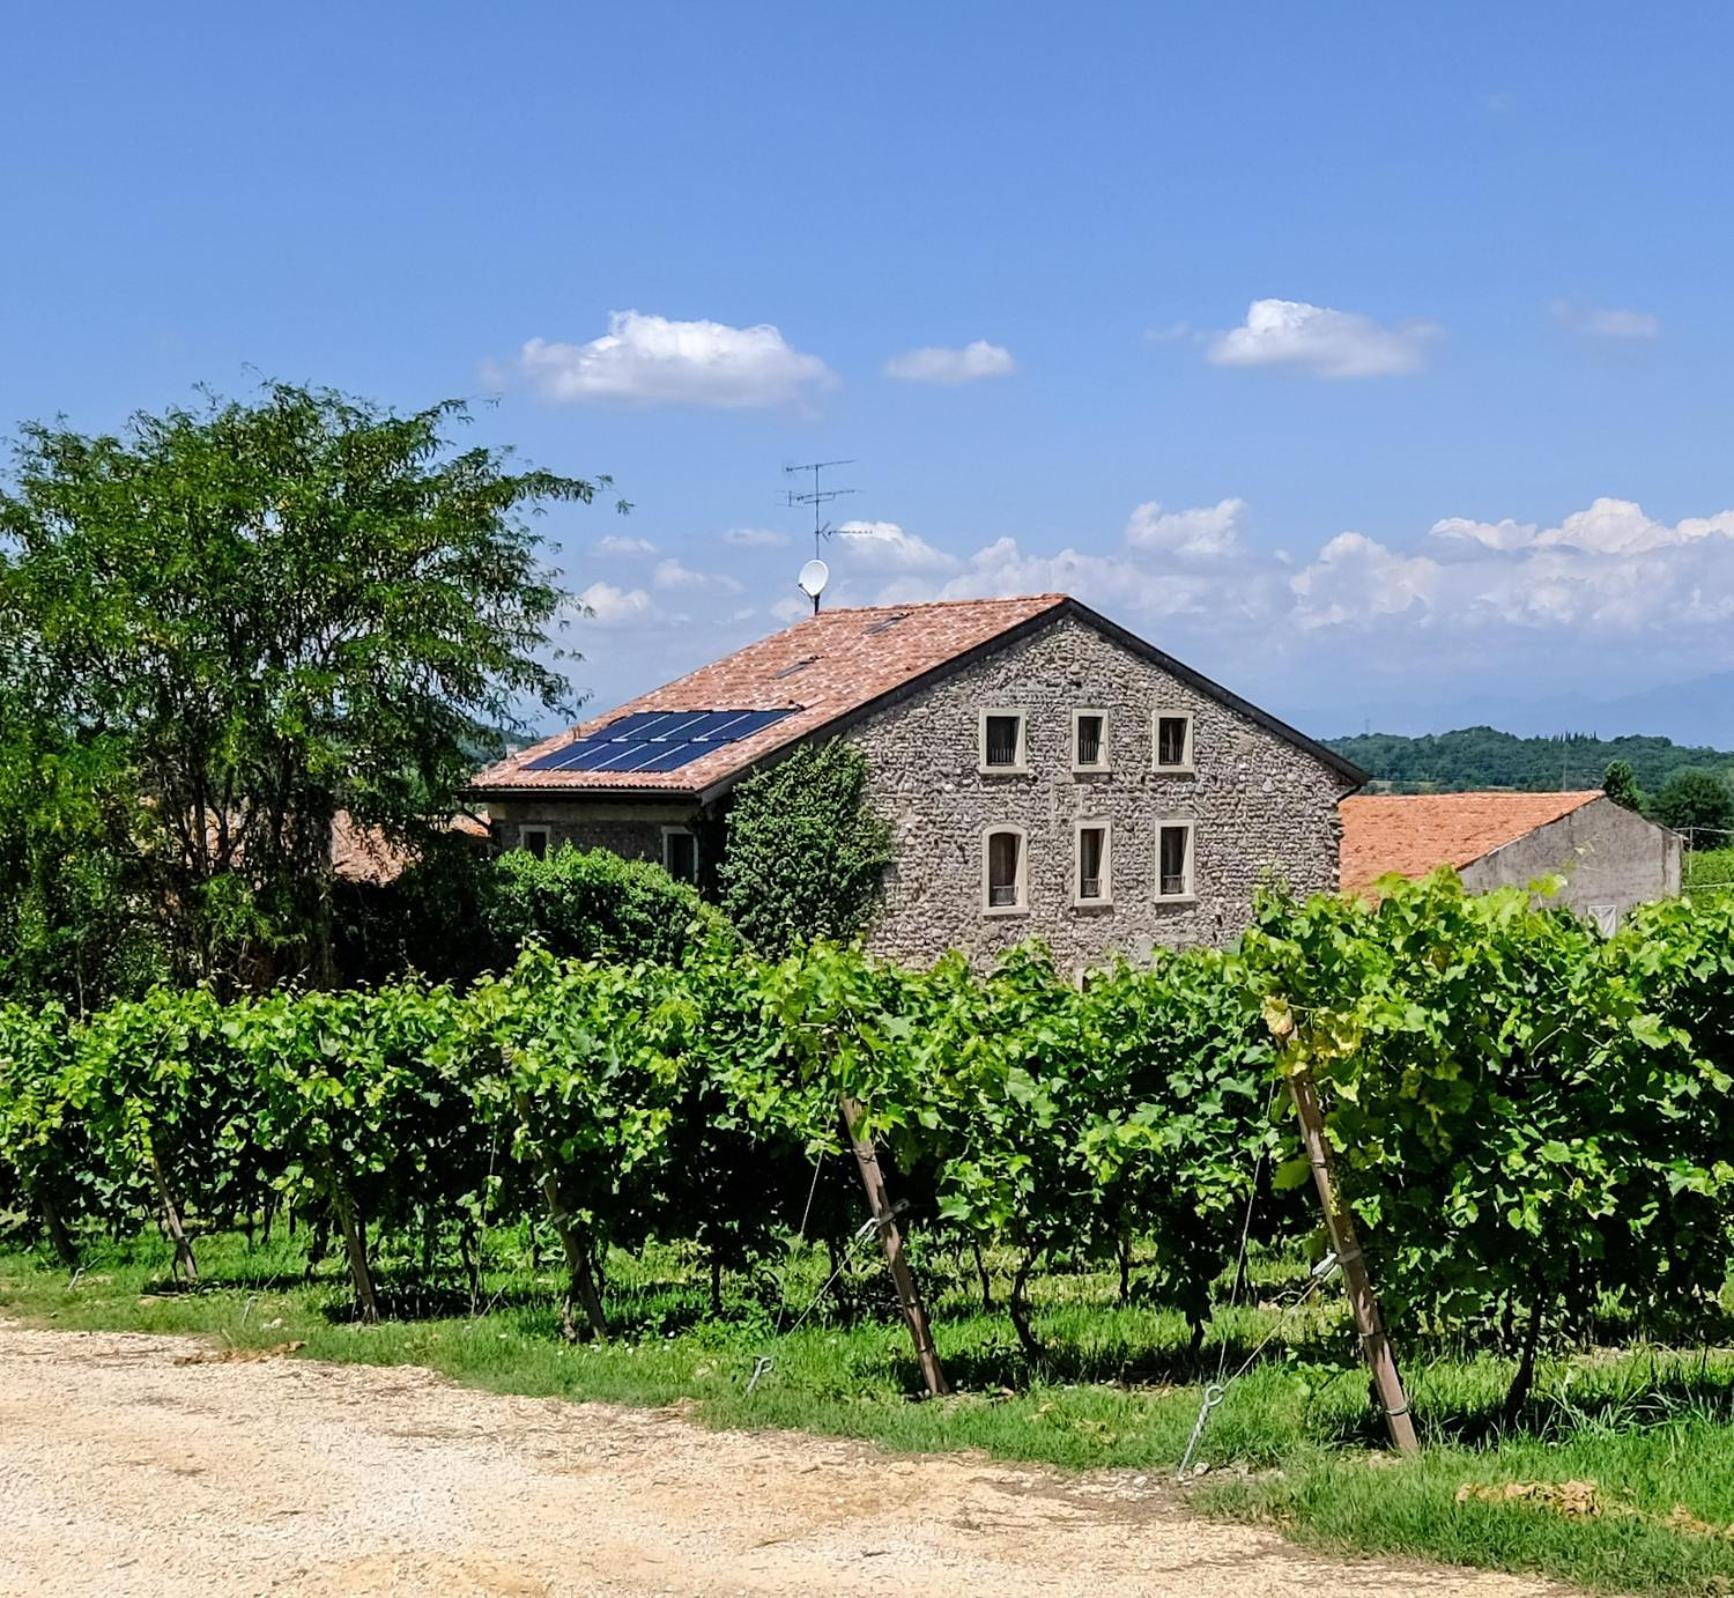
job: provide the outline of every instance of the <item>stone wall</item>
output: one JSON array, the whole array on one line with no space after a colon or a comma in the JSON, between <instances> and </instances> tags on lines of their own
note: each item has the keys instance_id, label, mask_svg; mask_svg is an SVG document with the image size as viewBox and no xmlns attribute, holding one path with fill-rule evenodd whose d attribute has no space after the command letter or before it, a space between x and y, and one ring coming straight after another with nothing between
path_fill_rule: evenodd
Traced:
<instances>
[{"instance_id":1,"label":"stone wall","mask_svg":"<svg viewBox=\"0 0 1734 1598\"><path fill-rule=\"evenodd\" d=\"M1566 879L1557 901L1609 927L1636 905L1678 895L1681 884L1681 838L1604 798L1596 799L1470 864L1460 873L1466 887L1475 892L1502 886L1526 886L1542 876L1559 873Z\"/></svg>"},{"instance_id":2,"label":"stone wall","mask_svg":"<svg viewBox=\"0 0 1734 1598\"><path fill-rule=\"evenodd\" d=\"M663 857L662 826L693 826L693 811L691 805L672 805L662 800L639 803L535 795L513 800L491 800L488 805L490 828L497 849L518 848L520 826L525 824L549 827L551 852L568 843L579 849L603 848L630 859L648 859L661 865Z\"/></svg>"},{"instance_id":3,"label":"stone wall","mask_svg":"<svg viewBox=\"0 0 1734 1598\"><path fill-rule=\"evenodd\" d=\"M1350 786L1323 762L1069 617L867 718L849 733L868 755L873 804L894 828L896 862L869 940L876 953L924 962L955 945L982 959L1030 937L1042 937L1067 967L1096 963L1117 950L1141 958L1154 946L1228 942L1246 927L1259 883L1274 877L1303 893L1336 887L1340 828L1336 804ZM1028 880L1026 913L988 915L982 907L984 829L1007 823L1025 828ZM1073 901L1077 820L1098 817L1111 821L1111 905L1078 908ZM1194 820L1194 897L1190 903L1159 903L1155 896L1157 823L1164 818ZM1026 710L1027 776L978 772L980 712L995 707ZM1194 773L1179 776L1152 770L1153 711L1192 714ZM1073 710L1107 710L1110 772L1073 773Z\"/></svg>"}]
</instances>

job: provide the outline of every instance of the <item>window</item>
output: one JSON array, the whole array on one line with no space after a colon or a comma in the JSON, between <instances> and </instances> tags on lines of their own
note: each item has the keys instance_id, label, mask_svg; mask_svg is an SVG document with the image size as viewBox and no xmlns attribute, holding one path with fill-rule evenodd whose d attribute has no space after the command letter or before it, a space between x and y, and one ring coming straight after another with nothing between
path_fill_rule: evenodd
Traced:
<instances>
[{"instance_id":1,"label":"window","mask_svg":"<svg viewBox=\"0 0 1734 1598\"><path fill-rule=\"evenodd\" d=\"M1157 873L1156 896L1158 900L1187 900L1194 897L1194 824L1191 820L1161 821L1157 829Z\"/></svg>"},{"instance_id":2,"label":"window","mask_svg":"<svg viewBox=\"0 0 1734 1598\"><path fill-rule=\"evenodd\" d=\"M665 826L662 831L663 866L673 878L697 885L699 872L699 860L697 839L693 833L685 827Z\"/></svg>"},{"instance_id":3,"label":"window","mask_svg":"<svg viewBox=\"0 0 1734 1598\"><path fill-rule=\"evenodd\" d=\"M1021 828L1010 826L988 828L984 835L983 872L983 912L989 915L1019 913L1026 909L1027 864L1025 834Z\"/></svg>"},{"instance_id":4,"label":"window","mask_svg":"<svg viewBox=\"0 0 1734 1598\"><path fill-rule=\"evenodd\" d=\"M1108 743L1108 714L1103 710L1078 710L1073 712L1073 771L1103 771L1109 768Z\"/></svg>"},{"instance_id":5,"label":"window","mask_svg":"<svg viewBox=\"0 0 1734 1598\"><path fill-rule=\"evenodd\" d=\"M982 710L980 724L979 768L984 772L1022 772L1027 769L1026 760L1025 712L1016 709Z\"/></svg>"},{"instance_id":6,"label":"window","mask_svg":"<svg viewBox=\"0 0 1734 1598\"><path fill-rule=\"evenodd\" d=\"M550 840L550 829L545 825L520 825L518 832L518 847L538 858L545 858L549 852Z\"/></svg>"},{"instance_id":7,"label":"window","mask_svg":"<svg viewBox=\"0 0 1734 1598\"><path fill-rule=\"evenodd\" d=\"M1191 772L1194 768L1193 739L1193 716L1189 713L1158 711L1154 718L1154 764L1157 770L1176 772Z\"/></svg>"},{"instance_id":8,"label":"window","mask_svg":"<svg viewBox=\"0 0 1734 1598\"><path fill-rule=\"evenodd\" d=\"M1078 822L1076 831L1074 905L1081 907L1111 904L1111 879L1110 823L1104 818Z\"/></svg>"}]
</instances>

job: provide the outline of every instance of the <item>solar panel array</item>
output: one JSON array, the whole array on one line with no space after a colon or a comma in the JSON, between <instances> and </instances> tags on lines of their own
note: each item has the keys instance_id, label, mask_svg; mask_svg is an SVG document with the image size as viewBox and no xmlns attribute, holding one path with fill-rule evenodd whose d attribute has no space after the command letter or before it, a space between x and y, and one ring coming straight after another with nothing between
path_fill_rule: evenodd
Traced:
<instances>
[{"instance_id":1,"label":"solar panel array","mask_svg":"<svg viewBox=\"0 0 1734 1598\"><path fill-rule=\"evenodd\" d=\"M674 771L729 743L738 742L792 714L790 709L746 711L657 711L633 713L620 718L596 732L573 741L529 763L524 770L539 772L563 771L621 773L648 773Z\"/></svg>"}]
</instances>

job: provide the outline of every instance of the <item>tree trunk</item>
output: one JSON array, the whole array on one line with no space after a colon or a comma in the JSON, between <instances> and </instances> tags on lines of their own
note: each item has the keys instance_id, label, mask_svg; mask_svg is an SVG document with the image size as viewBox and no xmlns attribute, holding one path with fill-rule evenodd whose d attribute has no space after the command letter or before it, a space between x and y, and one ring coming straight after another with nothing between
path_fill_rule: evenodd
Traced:
<instances>
[{"instance_id":1,"label":"tree trunk","mask_svg":"<svg viewBox=\"0 0 1734 1598\"><path fill-rule=\"evenodd\" d=\"M61 1263L70 1270L76 1269L79 1263L79 1255L76 1245L53 1200L44 1193L36 1193L35 1200L52 1247Z\"/></svg>"},{"instance_id":2,"label":"tree trunk","mask_svg":"<svg viewBox=\"0 0 1734 1598\"><path fill-rule=\"evenodd\" d=\"M590 1334L600 1341L605 1341L609 1334L605 1310L592 1267L586 1239L566 1208L561 1195L557 1177L551 1169L543 1169L542 1190L549 1217L563 1250L569 1273L569 1283L561 1314L562 1334L570 1341L577 1341L580 1335L573 1317L574 1303L582 1307Z\"/></svg>"},{"instance_id":3,"label":"tree trunk","mask_svg":"<svg viewBox=\"0 0 1734 1598\"><path fill-rule=\"evenodd\" d=\"M991 1315L995 1309L992 1291L992 1281L983 1257L979 1242L972 1242L972 1249L974 1264L980 1287L983 1312Z\"/></svg>"},{"instance_id":4,"label":"tree trunk","mask_svg":"<svg viewBox=\"0 0 1734 1598\"><path fill-rule=\"evenodd\" d=\"M182 1278L190 1285L196 1285L199 1278L196 1260L165 1172L154 1146L147 1147L148 1161L162 1208L164 1225L174 1245L175 1276Z\"/></svg>"},{"instance_id":5,"label":"tree trunk","mask_svg":"<svg viewBox=\"0 0 1734 1598\"><path fill-rule=\"evenodd\" d=\"M472 1317L478 1313L482 1283L478 1241L478 1229L473 1217L466 1215L460 1227L459 1242L460 1255L470 1295L470 1310Z\"/></svg>"},{"instance_id":6,"label":"tree trunk","mask_svg":"<svg viewBox=\"0 0 1734 1598\"><path fill-rule=\"evenodd\" d=\"M339 1189L333 1202L339 1227L342 1233L360 1317L363 1322L371 1324L379 1321L379 1312L368 1263L364 1224L351 1197L346 1190Z\"/></svg>"},{"instance_id":7,"label":"tree trunk","mask_svg":"<svg viewBox=\"0 0 1734 1598\"><path fill-rule=\"evenodd\" d=\"M710 1255L710 1311L713 1318L720 1318L722 1314L722 1283L723 1267L720 1254L713 1249Z\"/></svg>"},{"instance_id":8,"label":"tree trunk","mask_svg":"<svg viewBox=\"0 0 1734 1598\"><path fill-rule=\"evenodd\" d=\"M1027 1293L1027 1281L1040 1251L1031 1251L1022 1257L1013 1278L1008 1305L1015 1333L1026 1358L1032 1366L1045 1362L1046 1350L1034 1334L1030 1323Z\"/></svg>"},{"instance_id":9,"label":"tree trunk","mask_svg":"<svg viewBox=\"0 0 1734 1598\"><path fill-rule=\"evenodd\" d=\"M1130 1238L1122 1234L1117 1241L1117 1251L1119 1272L1118 1301L1121 1306L1128 1304L1130 1297L1132 1254Z\"/></svg>"},{"instance_id":10,"label":"tree trunk","mask_svg":"<svg viewBox=\"0 0 1734 1598\"><path fill-rule=\"evenodd\" d=\"M1503 1421L1507 1430L1515 1428L1529 1399L1533 1387L1537 1355L1547 1307L1552 1295L1542 1291L1533 1301L1518 1366L1504 1404Z\"/></svg>"}]
</instances>

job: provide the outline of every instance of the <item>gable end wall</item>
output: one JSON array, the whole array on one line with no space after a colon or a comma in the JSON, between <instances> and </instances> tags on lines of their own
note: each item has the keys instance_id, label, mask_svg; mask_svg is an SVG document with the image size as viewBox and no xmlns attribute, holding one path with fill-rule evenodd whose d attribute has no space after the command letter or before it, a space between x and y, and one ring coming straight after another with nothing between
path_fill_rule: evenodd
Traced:
<instances>
[{"instance_id":1,"label":"gable end wall","mask_svg":"<svg viewBox=\"0 0 1734 1598\"><path fill-rule=\"evenodd\" d=\"M923 962L954 946L985 959L1032 936L1046 940L1063 966L1083 966L1120 951L1140 958L1154 946L1228 942L1247 927L1257 887L1273 877L1302 893L1335 889L1341 824L1336 806L1351 784L1317 758L1115 643L1076 618L1067 617L865 718L847 734L868 756L871 802L893 827L895 861L869 942L876 953ZM983 830L1003 822L1026 829L1029 913L989 917L981 912ZM1162 905L1155 900L1156 828L1167 817L1195 821L1195 903ZM1075 823L1085 817L1111 820L1112 907L1073 907ZM1028 776L977 772L979 712L995 706L1027 708ZM1152 771L1152 712L1158 708L1193 714L1194 776ZM1110 714L1111 773L1075 775L1071 768L1072 710L1105 708Z\"/></svg>"}]
</instances>

